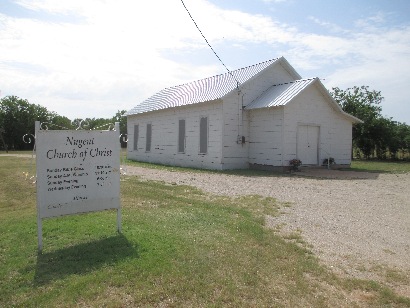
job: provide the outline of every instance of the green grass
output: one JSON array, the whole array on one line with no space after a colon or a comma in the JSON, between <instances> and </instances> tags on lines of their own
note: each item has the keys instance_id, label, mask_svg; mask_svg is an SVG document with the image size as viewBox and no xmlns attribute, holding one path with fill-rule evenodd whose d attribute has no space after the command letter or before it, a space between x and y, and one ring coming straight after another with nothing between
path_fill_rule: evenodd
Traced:
<instances>
[{"instance_id":1,"label":"green grass","mask_svg":"<svg viewBox=\"0 0 410 308\"><path fill-rule=\"evenodd\" d=\"M357 171L375 172L382 173L406 173L410 172L410 162L401 162L383 161L361 160L353 160L351 164L350 170Z\"/></svg>"},{"instance_id":2,"label":"green grass","mask_svg":"<svg viewBox=\"0 0 410 308\"><path fill-rule=\"evenodd\" d=\"M3 154L25 154L29 155L33 154L33 151L29 150L31 151L20 151L10 150L7 152L3 150L0 150L0 155Z\"/></svg>"},{"instance_id":3,"label":"green grass","mask_svg":"<svg viewBox=\"0 0 410 308\"><path fill-rule=\"evenodd\" d=\"M265 306L292 307L313 307L345 306L350 303L374 306L410 307L410 299L399 296L386 286L370 281L341 279L322 266L297 235L286 240L264 226L264 214L275 215L281 207L274 199L249 196L239 198L217 197L187 186L170 185L160 182L142 181L135 177L122 177L121 194L123 221L123 233L116 233L116 211L108 211L43 220L43 254L37 254L35 187L24 175L30 165L30 159L0 157L0 307L42 307L99 306L118 307L128 306L201 307L261 307ZM360 293L373 295L358 299L356 295Z\"/></svg>"}]
</instances>

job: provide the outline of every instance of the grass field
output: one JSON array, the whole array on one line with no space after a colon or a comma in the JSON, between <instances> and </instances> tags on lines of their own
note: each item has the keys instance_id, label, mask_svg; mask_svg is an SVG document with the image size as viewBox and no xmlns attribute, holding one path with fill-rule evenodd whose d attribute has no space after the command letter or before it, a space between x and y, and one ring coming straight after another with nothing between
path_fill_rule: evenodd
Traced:
<instances>
[{"instance_id":1,"label":"grass field","mask_svg":"<svg viewBox=\"0 0 410 308\"><path fill-rule=\"evenodd\" d=\"M375 172L386 173L406 173L410 172L410 162L406 161L404 162L396 161L380 161L354 160L351 165L350 170L359 171Z\"/></svg>"},{"instance_id":2,"label":"grass field","mask_svg":"<svg viewBox=\"0 0 410 308\"><path fill-rule=\"evenodd\" d=\"M410 299L398 296L387 286L371 281L340 278L321 265L297 235L285 239L264 226L264 214L276 215L282 206L273 199L250 196L238 198L216 197L187 186L170 185L160 182L142 181L136 177L122 177L121 196L123 219L123 233L116 233L116 213L111 211L47 219L43 223L43 253L37 253L36 198L35 186L25 173L32 172L33 162L28 158L0 157L0 307L69 307L73 306L110 307L140 306L155 307L264 307L334 307L358 305L377 307L410 307Z\"/></svg>"}]
</instances>

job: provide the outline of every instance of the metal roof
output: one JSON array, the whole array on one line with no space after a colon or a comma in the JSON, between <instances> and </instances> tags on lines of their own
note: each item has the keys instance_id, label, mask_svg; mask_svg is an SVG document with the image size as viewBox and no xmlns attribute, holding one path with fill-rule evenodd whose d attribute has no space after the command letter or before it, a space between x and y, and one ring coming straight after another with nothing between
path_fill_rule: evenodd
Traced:
<instances>
[{"instance_id":1,"label":"metal roof","mask_svg":"<svg viewBox=\"0 0 410 308\"><path fill-rule=\"evenodd\" d=\"M343 111L339 104L333 98L325 87L321 82L319 78L315 78L307 79L303 79L281 84L274 85L272 86L264 92L257 98L246 106L244 109L248 110L260 108L265 108L279 106L283 106L290 102L294 98L305 89L311 85L315 83L323 94L328 97L328 101L335 110L339 112L345 117L354 123L363 123L363 121Z\"/></svg>"},{"instance_id":2,"label":"metal roof","mask_svg":"<svg viewBox=\"0 0 410 308\"><path fill-rule=\"evenodd\" d=\"M126 113L126 115L130 115L142 113L174 107L182 106L220 99L238 87L237 81L241 84L249 80L279 60L286 61L283 57L281 57L236 70L231 72L233 74L226 73L188 83L164 89L142 102Z\"/></svg>"},{"instance_id":3,"label":"metal roof","mask_svg":"<svg viewBox=\"0 0 410 308\"><path fill-rule=\"evenodd\" d=\"M245 109L253 109L270 107L279 106L284 106L302 91L316 80L317 78L311 79L304 79L272 86L264 92L257 98L252 102L245 107Z\"/></svg>"}]
</instances>

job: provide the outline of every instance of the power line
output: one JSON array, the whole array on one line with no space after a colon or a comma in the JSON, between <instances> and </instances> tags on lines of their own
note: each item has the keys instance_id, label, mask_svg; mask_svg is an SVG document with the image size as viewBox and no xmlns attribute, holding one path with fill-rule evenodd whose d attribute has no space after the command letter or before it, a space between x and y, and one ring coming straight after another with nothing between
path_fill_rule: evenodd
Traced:
<instances>
[{"instance_id":1,"label":"power line","mask_svg":"<svg viewBox=\"0 0 410 308\"><path fill-rule=\"evenodd\" d=\"M227 71L237 83L237 87L239 88L240 83L235 77L232 73L227 67L215 51L206 38L202 32L194 19L186 6L183 0L181 0L182 4L193 22L200 33L204 39L207 44L210 48L217 58L225 68Z\"/></svg>"}]
</instances>

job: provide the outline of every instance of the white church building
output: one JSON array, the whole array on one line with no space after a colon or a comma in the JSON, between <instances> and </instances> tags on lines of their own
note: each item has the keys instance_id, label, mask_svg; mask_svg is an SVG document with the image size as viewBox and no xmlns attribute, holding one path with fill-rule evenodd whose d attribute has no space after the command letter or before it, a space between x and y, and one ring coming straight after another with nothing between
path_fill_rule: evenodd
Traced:
<instances>
[{"instance_id":1,"label":"white church building","mask_svg":"<svg viewBox=\"0 0 410 308\"><path fill-rule=\"evenodd\" d=\"M127 112L128 146L127 157L133 160L170 165L222 170L231 169L257 168L282 170L289 168L289 161L296 158L302 161L302 165L319 166L327 157L332 157L337 165L350 165L352 146L352 125L361 121L343 111L318 78L303 79L288 62L285 58L281 57L227 73L163 89Z\"/></svg>"}]
</instances>

